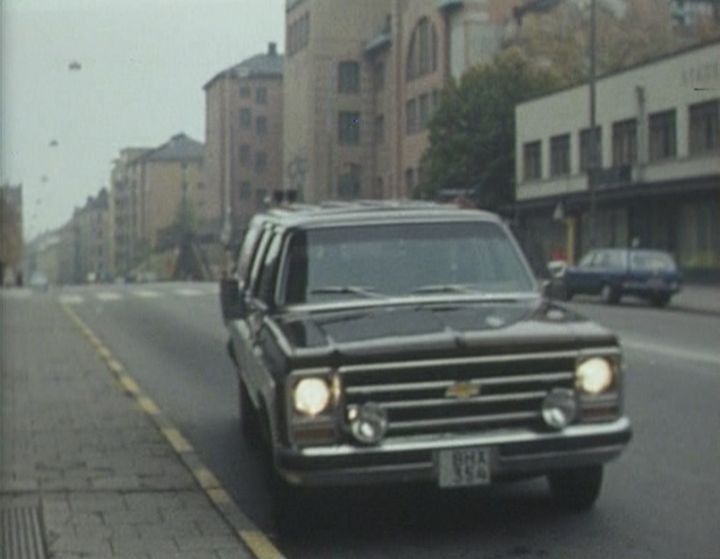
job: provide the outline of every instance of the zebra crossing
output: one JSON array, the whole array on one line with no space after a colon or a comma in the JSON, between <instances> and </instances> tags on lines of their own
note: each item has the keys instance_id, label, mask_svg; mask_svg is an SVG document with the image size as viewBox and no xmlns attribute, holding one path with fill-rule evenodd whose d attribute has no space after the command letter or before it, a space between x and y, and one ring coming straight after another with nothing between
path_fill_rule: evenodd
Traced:
<instances>
[{"instance_id":1,"label":"zebra crossing","mask_svg":"<svg viewBox=\"0 0 720 559\"><path fill-rule=\"evenodd\" d=\"M201 287L150 288L96 291L86 291L57 294L56 298L61 304L76 305L90 302L110 304L135 300L155 300L181 297L186 298L209 297L219 295L219 289L215 284Z\"/></svg>"}]
</instances>

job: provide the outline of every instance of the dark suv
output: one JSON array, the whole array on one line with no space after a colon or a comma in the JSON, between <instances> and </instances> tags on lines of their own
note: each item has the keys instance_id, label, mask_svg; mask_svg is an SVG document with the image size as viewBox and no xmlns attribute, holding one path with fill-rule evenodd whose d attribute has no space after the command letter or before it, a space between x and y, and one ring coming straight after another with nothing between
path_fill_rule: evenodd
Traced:
<instances>
[{"instance_id":1,"label":"dark suv","mask_svg":"<svg viewBox=\"0 0 720 559\"><path fill-rule=\"evenodd\" d=\"M445 488L485 485L501 480L547 475L553 495L566 507L577 510L590 508L600 492L603 464L619 455L631 437L631 427L623 412L621 351L616 336L573 312L546 301L510 231L493 214L426 204L359 203L277 210L253 218L242 245L234 278L222 281L222 310L231 337L230 352L238 370L242 429L250 444L266 448L277 483L292 494L291 487L374 483L431 482Z\"/></svg>"}]
</instances>

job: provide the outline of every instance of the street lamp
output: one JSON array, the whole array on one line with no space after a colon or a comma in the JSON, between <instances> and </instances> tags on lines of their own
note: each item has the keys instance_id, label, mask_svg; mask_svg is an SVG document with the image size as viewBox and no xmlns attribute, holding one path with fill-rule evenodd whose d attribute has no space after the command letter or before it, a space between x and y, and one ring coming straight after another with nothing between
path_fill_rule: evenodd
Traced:
<instances>
[{"instance_id":1,"label":"street lamp","mask_svg":"<svg viewBox=\"0 0 720 559\"><path fill-rule=\"evenodd\" d=\"M597 222L596 181L599 161L598 152L598 145L596 131L597 126L596 95L596 62L597 50L596 39L597 23L596 0L590 0L590 29L589 52L590 65L589 72L589 90L590 120L589 143L589 157L587 175L588 188L590 196L590 248L594 248L597 241Z\"/></svg>"}]
</instances>

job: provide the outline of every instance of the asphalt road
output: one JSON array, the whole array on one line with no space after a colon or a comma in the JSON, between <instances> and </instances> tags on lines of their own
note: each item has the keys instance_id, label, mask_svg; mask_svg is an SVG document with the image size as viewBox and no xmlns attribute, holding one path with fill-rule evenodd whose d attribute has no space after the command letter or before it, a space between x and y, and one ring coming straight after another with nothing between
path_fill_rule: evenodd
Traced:
<instances>
[{"instance_id":1,"label":"asphalt road","mask_svg":"<svg viewBox=\"0 0 720 559\"><path fill-rule=\"evenodd\" d=\"M701 559L720 557L717 529L720 518L720 317L628 305L608 307L586 302L573 302L572 307L620 333L628 365L626 407L634 425L634 439L625 454L607 468L604 489L595 511L578 517L555 510L542 480L472 491L450 492L413 488L331 492L309 501L303 535L286 540L275 535L259 457L244 445L239 432L236 377L224 348L226 338L220 317L216 286L209 284L165 284L69 288L46 295L70 304L193 443L207 466L216 474L240 506L290 558L357 557L437 558L636 557Z\"/></svg>"}]
</instances>

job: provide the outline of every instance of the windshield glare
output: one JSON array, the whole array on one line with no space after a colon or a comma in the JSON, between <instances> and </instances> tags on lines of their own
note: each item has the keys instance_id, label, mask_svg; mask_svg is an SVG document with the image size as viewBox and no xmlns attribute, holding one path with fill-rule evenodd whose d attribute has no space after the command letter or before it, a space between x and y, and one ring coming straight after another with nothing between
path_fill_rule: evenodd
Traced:
<instances>
[{"instance_id":1,"label":"windshield glare","mask_svg":"<svg viewBox=\"0 0 720 559\"><path fill-rule=\"evenodd\" d=\"M459 293L503 294L532 291L535 287L518 252L503 229L494 223L426 223L339 227L298 232L292 237L287 262L286 304L314 303L361 298L370 294L390 297Z\"/></svg>"}]
</instances>

